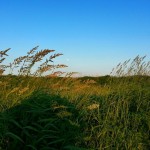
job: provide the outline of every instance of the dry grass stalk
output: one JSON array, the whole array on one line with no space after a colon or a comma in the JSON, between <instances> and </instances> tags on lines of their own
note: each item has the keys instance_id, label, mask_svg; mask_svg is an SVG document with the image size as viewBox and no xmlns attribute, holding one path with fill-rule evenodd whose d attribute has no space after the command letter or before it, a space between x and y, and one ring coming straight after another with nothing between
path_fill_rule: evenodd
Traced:
<instances>
[{"instance_id":1,"label":"dry grass stalk","mask_svg":"<svg viewBox=\"0 0 150 150\"><path fill-rule=\"evenodd\" d=\"M8 56L7 52L11 49L9 48L3 51L0 51L0 57L7 56Z\"/></svg>"},{"instance_id":2,"label":"dry grass stalk","mask_svg":"<svg viewBox=\"0 0 150 150\"><path fill-rule=\"evenodd\" d=\"M5 57L3 56L8 56L7 52L11 49L9 48L3 51L0 51L0 64L5 60ZM8 66L6 65L0 65L0 76L1 74L2 76L5 70Z\"/></svg>"},{"instance_id":3,"label":"dry grass stalk","mask_svg":"<svg viewBox=\"0 0 150 150\"><path fill-rule=\"evenodd\" d=\"M122 76L126 76L141 75L150 76L150 61L145 61L143 60L147 57L146 56L140 57L139 55L137 56L131 61L131 59L128 60L123 63L119 63L116 68L113 68L112 72L109 74L120 77Z\"/></svg>"},{"instance_id":4,"label":"dry grass stalk","mask_svg":"<svg viewBox=\"0 0 150 150\"><path fill-rule=\"evenodd\" d=\"M53 63L53 59L64 54L58 53L54 54L50 56L49 55L49 59L45 59L47 60L41 64L38 68L39 69L34 69L32 68L36 66L34 65L42 61L45 57L47 55L55 51L55 50L46 49L39 51L37 51L37 50L39 46L36 46L28 52L27 51L27 55L16 58L13 62L8 65L0 65L0 75L2 75L6 69L7 68L9 68L9 74L13 74L15 69L18 68L17 71L18 71L18 75L27 76L41 76L48 71L51 71L52 76L59 76L64 73L59 71L55 72L54 73L54 69L63 68L68 66L61 64L56 65L48 63ZM6 49L8 50L0 51L0 63L1 63L5 60L4 56L8 56L7 53L10 49ZM35 70L34 72L32 71Z\"/></svg>"},{"instance_id":5,"label":"dry grass stalk","mask_svg":"<svg viewBox=\"0 0 150 150\"><path fill-rule=\"evenodd\" d=\"M60 76L66 72L57 71L55 72L52 73L52 74L45 76L48 77L56 77Z\"/></svg>"},{"instance_id":6,"label":"dry grass stalk","mask_svg":"<svg viewBox=\"0 0 150 150\"><path fill-rule=\"evenodd\" d=\"M20 90L19 91L19 95L25 94L24 93L28 90L30 90L28 89L30 88L26 87Z\"/></svg>"},{"instance_id":7,"label":"dry grass stalk","mask_svg":"<svg viewBox=\"0 0 150 150\"><path fill-rule=\"evenodd\" d=\"M99 108L99 104L92 104L88 106L87 109L90 110L94 110Z\"/></svg>"}]
</instances>

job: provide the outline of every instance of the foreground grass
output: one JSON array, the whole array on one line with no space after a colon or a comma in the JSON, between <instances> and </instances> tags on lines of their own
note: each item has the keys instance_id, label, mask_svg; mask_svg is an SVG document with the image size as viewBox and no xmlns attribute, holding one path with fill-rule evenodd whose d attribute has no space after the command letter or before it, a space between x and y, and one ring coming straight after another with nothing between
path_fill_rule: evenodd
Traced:
<instances>
[{"instance_id":1,"label":"foreground grass","mask_svg":"<svg viewBox=\"0 0 150 150\"><path fill-rule=\"evenodd\" d=\"M33 149L40 149L47 150L45 149L59 150L57 149L76 150L89 149L89 150L118 149L140 149L147 150L150 146L150 78L149 76L115 77L108 77L110 76L95 78L86 77L77 79L71 78L53 78L35 77L1 76L0 81L0 149L26 149L24 150Z\"/></svg>"}]
</instances>

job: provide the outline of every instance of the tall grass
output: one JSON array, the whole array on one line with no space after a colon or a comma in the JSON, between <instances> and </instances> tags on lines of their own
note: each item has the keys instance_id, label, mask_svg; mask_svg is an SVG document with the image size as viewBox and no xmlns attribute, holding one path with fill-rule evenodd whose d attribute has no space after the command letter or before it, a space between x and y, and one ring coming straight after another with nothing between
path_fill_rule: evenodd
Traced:
<instances>
[{"instance_id":1,"label":"tall grass","mask_svg":"<svg viewBox=\"0 0 150 150\"><path fill-rule=\"evenodd\" d=\"M51 54L48 58L44 59L45 57L46 56L55 51L55 50L46 49L39 51L37 51L37 50L39 46L36 46L28 52L27 51L27 55L16 58L13 62L8 64L9 65L0 65L0 75L1 75L6 71L10 73L11 75L14 73L14 69L17 74L17 75L28 76L41 76L45 73L49 71L51 72L46 74L50 75L53 76L53 75L57 76L62 74L64 73L60 71L54 72L55 68L56 69L67 67L66 65L62 64L60 64L54 65L53 61L55 58L60 56L64 54L60 53L56 53L52 55ZM10 49L10 48L3 51L0 51L0 59L1 57L0 63L4 62L5 58L6 60L7 53ZM34 66L38 63L40 63L38 68L34 69L33 70Z\"/></svg>"},{"instance_id":2,"label":"tall grass","mask_svg":"<svg viewBox=\"0 0 150 150\"><path fill-rule=\"evenodd\" d=\"M44 50L36 54L30 54L37 50L37 46L21 59L24 59L18 65L22 66L18 68L18 76L8 75L1 75L0 80L0 149L20 149L32 149L36 150L41 149L45 150L48 149L56 150L60 149L69 150L94 150L115 149L113 150L128 149L147 150L150 146L150 73L150 62L144 61L145 57L138 56L134 59L120 64L110 76L98 77L86 77L82 78L62 77L52 77L52 72L50 73L50 77L44 76L45 69L44 66L52 62L47 60L35 71L31 69L35 64L36 62L44 57L48 51ZM1 65L1 72L4 72L4 70L9 69L12 75L16 64L16 59L11 66ZM3 62L8 50L1 52L1 62ZM60 65L55 65L54 69L61 68ZM53 55L49 58L57 57L59 55ZM28 57L30 61L28 62Z\"/></svg>"}]
</instances>

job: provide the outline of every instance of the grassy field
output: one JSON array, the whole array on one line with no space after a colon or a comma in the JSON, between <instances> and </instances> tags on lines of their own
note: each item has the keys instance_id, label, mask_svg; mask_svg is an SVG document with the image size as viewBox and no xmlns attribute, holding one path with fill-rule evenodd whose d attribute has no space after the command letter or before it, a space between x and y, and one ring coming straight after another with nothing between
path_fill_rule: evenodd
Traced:
<instances>
[{"instance_id":1,"label":"grassy field","mask_svg":"<svg viewBox=\"0 0 150 150\"><path fill-rule=\"evenodd\" d=\"M37 54L28 66L28 70L24 66L24 72L20 68L19 75L12 75L13 65L10 68L10 75L1 75L0 78L0 150L71 150L103 150L108 149L113 150L148 150L150 146L150 86L149 63L141 63L145 58L136 57L126 71L126 66L129 61L127 61L120 65L118 65L114 72L116 76L115 75L99 77L85 77L75 78L67 76L66 77L48 76L40 76L43 72L37 71L32 77L31 72L31 68L34 64L37 58ZM58 69L65 66L57 65ZM1 67L1 73L4 68ZM35 76L37 72L39 76ZM3 56L1 51L1 57ZM44 67L40 69L45 69Z\"/></svg>"}]
</instances>

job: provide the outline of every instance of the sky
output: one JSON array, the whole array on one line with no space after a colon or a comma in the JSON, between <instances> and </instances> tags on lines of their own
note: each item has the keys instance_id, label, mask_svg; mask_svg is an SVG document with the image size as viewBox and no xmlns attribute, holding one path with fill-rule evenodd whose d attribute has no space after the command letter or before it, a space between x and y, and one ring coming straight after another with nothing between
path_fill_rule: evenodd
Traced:
<instances>
[{"instance_id":1,"label":"sky","mask_svg":"<svg viewBox=\"0 0 150 150\"><path fill-rule=\"evenodd\" d=\"M130 58L134 58L138 55L142 56L147 55L148 60L150 57L150 0L0 0L0 50L4 50L11 47L8 58L11 62L16 57L25 55L29 50L38 45L39 45L39 50L48 48L56 50L56 53L63 53L64 55L56 59L55 63L61 63L68 65L65 71L70 72L78 72L82 75L91 75L93 76L106 75L110 73L113 67L115 67L119 62L123 62Z\"/></svg>"}]
</instances>

